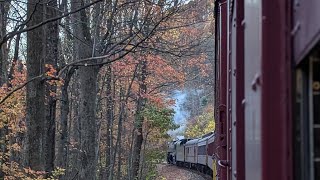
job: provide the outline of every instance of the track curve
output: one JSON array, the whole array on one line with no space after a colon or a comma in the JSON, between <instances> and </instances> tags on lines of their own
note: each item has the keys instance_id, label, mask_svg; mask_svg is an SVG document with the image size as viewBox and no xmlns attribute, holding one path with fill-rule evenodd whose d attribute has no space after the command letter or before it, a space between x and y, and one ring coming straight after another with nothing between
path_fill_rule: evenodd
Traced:
<instances>
[{"instance_id":1,"label":"track curve","mask_svg":"<svg viewBox=\"0 0 320 180\"><path fill-rule=\"evenodd\" d=\"M180 167L170 164L163 163L157 165L157 170L159 175L156 180L211 180L213 179L209 176L201 173L195 170L190 169L182 167Z\"/></svg>"}]
</instances>

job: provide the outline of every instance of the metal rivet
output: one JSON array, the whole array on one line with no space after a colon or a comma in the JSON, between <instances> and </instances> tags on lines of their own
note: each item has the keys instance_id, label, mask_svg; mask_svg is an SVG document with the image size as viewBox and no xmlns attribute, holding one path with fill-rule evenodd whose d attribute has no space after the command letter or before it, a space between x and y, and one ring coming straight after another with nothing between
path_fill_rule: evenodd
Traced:
<instances>
[{"instance_id":1,"label":"metal rivet","mask_svg":"<svg viewBox=\"0 0 320 180\"><path fill-rule=\"evenodd\" d=\"M241 22L241 26L243 26L245 28L246 25L245 20L242 20Z\"/></svg>"},{"instance_id":2,"label":"metal rivet","mask_svg":"<svg viewBox=\"0 0 320 180\"><path fill-rule=\"evenodd\" d=\"M246 100L244 98L241 103L243 106L246 104Z\"/></svg>"},{"instance_id":3,"label":"metal rivet","mask_svg":"<svg viewBox=\"0 0 320 180\"><path fill-rule=\"evenodd\" d=\"M291 32L291 35L294 36L300 29L300 23L301 22L297 21L294 27Z\"/></svg>"},{"instance_id":4,"label":"metal rivet","mask_svg":"<svg viewBox=\"0 0 320 180\"><path fill-rule=\"evenodd\" d=\"M259 74L256 74L251 84L251 87L253 91L257 91L257 86L261 85L261 81L260 76Z\"/></svg>"}]
</instances>

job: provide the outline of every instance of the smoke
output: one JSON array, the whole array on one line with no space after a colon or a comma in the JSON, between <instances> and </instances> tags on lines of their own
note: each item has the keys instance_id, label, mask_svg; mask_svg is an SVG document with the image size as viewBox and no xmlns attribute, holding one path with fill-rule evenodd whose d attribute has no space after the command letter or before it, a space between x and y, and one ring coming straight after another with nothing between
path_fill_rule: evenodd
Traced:
<instances>
[{"instance_id":1,"label":"smoke","mask_svg":"<svg viewBox=\"0 0 320 180\"><path fill-rule=\"evenodd\" d=\"M185 111L183 108L183 104L186 100L187 94L188 94L186 91L176 90L173 93L172 98L175 99L175 105L173 106L174 112L175 110L174 118L174 122L180 126L178 129L169 131L168 134L179 139L185 138L182 135L185 130L188 117L189 117L189 112Z\"/></svg>"}]
</instances>

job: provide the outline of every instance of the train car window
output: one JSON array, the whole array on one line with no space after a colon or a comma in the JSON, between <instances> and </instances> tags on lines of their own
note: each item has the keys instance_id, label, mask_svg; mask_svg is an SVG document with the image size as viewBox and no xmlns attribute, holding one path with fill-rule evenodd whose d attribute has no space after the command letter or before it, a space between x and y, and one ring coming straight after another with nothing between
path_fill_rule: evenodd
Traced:
<instances>
[{"instance_id":1,"label":"train car window","mask_svg":"<svg viewBox=\"0 0 320 180\"><path fill-rule=\"evenodd\" d=\"M317 51L306 58L295 72L295 104L293 113L294 119L294 142L293 146L294 150L294 173L295 180L306 180L304 179L316 180L320 180L320 52L318 48Z\"/></svg>"},{"instance_id":2,"label":"train car window","mask_svg":"<svg viewBox=\"0 0 320 180\"><path fill-rule=\"evenodd\" d=\"M312 58L310 64L311 64L310 71L311 80L310 85L311 92L312 92L310 96L311 100L311 109L310 107L313 124L312 123L313 129L313 151L312 156L313 154L314 178L316 180L320 179L320 113L320 61L319 56L314 58Z\"/></svg>"},{"instance_id":3,"label":"train car window","mask_svg":"<svg viewBox=\"0 0 320 180\"><path fill-rule=\"evenodd\" d=\"M202 145L204 146L199 146L198 149L198 155L206 155L206 145Z\"/></svg>"},{"instance_id":4,"label":"train car window","mask_svg":"<svg viewBox=\"0 0 320 180\"><path fill-rule=\"evenodd\" d=\"M296 180L310 179L310 173L308 172L310 168L310 164L308 158L310 150L309 149L309 140L308 136L309 132L308 113L308 78L307 71L308 65L304 65L296 70L295 84L296 88L294 112L295 121L294 124L294 148L293 146L294 152L294 166L295 172L294 170L295 175L294 176Z\"/></svg>"}]
</instances>

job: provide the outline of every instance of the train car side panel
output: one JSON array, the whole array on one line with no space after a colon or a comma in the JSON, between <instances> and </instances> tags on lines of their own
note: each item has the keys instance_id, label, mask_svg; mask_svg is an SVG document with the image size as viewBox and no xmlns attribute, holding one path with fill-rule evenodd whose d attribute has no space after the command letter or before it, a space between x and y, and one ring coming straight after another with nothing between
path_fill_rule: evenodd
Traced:
<instances>
[{"instance_id":1,"label":"train car side panel","mask_svg":"<svg viewBox=\"0 0 320 180\"><path fill-rule=\"evenodd\" d=\"M198 152L197 148L197 144L199 139L196 139L188 141L185 145L186 151L186 155L185 162L189 163L191 166L195 166L197 163L197 152Z\"/></svg>"},{"instance_id":2,"label":"train car side panel","mask_svg":"<svg viewBox=\"0 0 320 180\"><path fill-rule=\"evenodd\" d=\"M219 57L218 61L219 71L219 91L218 110L218 117L217 129L218 127L216 142L216 150L217 156L216 156L218 164L217 171L218 175L221 180L226 180L227 178L228 167L231 162L228 161L227 156L227 115L227 60L227 41L228 37L227 28L228 19L227 14L228 10L227 5L227 0L218 1L219 21L218 25L219 31L219 41L218 39L219 47Z\"/></svg>"},{"instance_id":3,"label":"train car side panel","mask_svg":"<svg viewBox=\"0 0 320 180\"><path fill-rule=\"evenodd\" d=\"M182 164L185 160L185 149L183 141L178 141L176 145L176 160L178 165Z\"/></svg>"},{"instance_id":4,"label":"train car side panel","mask_svg":"<svg viewBox=\"0 0 320 180\"><path fill-rule=\"evenodd\" d=\"M197 150L198 149L197 155L198 157L197 156L198 160L198 164L200 164L206 166L207 164L207 151L206 153L207 145L207 139L209 138L204 138L200 140L199 141L197 145L198 146Z\"/></svg>"},{"instance_id":5,"label":"train car side panel","mask_svg":"<svg viewBox=\"0 0 320 180\"><path fill-rule=\"evenodd\" d=\"M213 170L213 158L215 151L214 153L215 149L214 143L215 139L215 135L214 134L212 135L208 138L207 152L208 158L208 167Z\"/></svg>"},{"instance_id":6,"label":"train car side panel","mask_svg":"<svg viewBox=\"0 0 320 180\"><path fill-rule=\"evenodd\" d=\"M228 66L229 64L228 71L229 69L228 76L228 110L229 108L228 117L228 127L229 131L228 144L231 149L228 148L229 153L228 153L230 157L227 159L231 159L231 170L229 167L229 179L235 180L236 178L237 154L236 155L237 147L237 139L236 132L237 134L236 123L237 119L236 112L237 107L238 109L236 102L236 96L237 88L236 79L237 75L236 70L237 72L236 65L237 55L236 46L237 38L236 40L237 35L236 30L237 32L236 21L237 17L236 16L237 9L233 6L236 6L237 2L233 2L229 2L229 18L230 16L229 29L230 34L229 37L229 51Z\"/></svg>"},{"instance_id":7,"label":"train car side panel","mask_svg":"<svg viewBox=\"0 0 320 180\"><path fill-rule=\"evenodd\" d=\"M310 0L306 1L300 0L294 0L293 9L294 7L294 17L293 22L294 20L293 28L291 32L294 37L294 50L295 62L298 64L310 51L320 39L320 20L319 22L320 13L319 9L320 5L320 0Z\"/></svg>"},{"instance_id":8,"label":"train car side panel","mask_svg":"<svg viewBox=\"0 0 320 180\"><path fill-rule=\"evenodd\" d=\"M245 180L245 153L244 143L245 145L244 132L245 134L244 127L244 29L245 25L244 20L244 0L238 0L235 2L236 16L235 22L236 30L236 123L235 121L237 131L236 132L236 168L235 175L238 180Z\"/></svg>"},{"instance_id":9,"label":"train car side panel","mask_svg":"<svg viewBox=\"0 0 320 180\"><path fill-rule=\"evenodd\" d=\"M292 142L290 132L291 126L290 115L291 111L290 107L292 102L290 94L291 94L290 72L291 68L290 59L289 61L291 45L292 44L287 41L290 37L286 30L290 28L289 24L290 20L287 16L288 6L290 1L277 0L273 1L263 1L262 8L263 19L262 28L263 35L262 38L262 58L262 121L262 158L263 162L262 167L263 180L274 179L291 179L291 164L290 160L292 144L287 142ZM278 41L275 43L274 38Z\"/></svg>"},{"instance_id":10,"label":"train car side panel","mask_svg":"<svg viewBox=\"0 0 320 180\"><path fill-rule=\"evenodd\" d=\"M261 138L261 89L260 85L261 67L261 21L262 21L261 14L261 1L255 1L249 0L244 3L245 19L244 23L245 25L245 52L244 68L245 88L245 151L245 172L247 180L261 180L262 178L261 173L262 175Z\"/></svg>"},{"instance_id":11,"label":"train car side panel","mask_svg":"<svg viewBox=\"0 0 320 180\"><path fill-rule=\"evenodd\" d=\"M227 73L227 127L227 159L229 163L230 161L227 174L227 179L231 179L229 180L236 178L232 175L232 171L235 170L235 161L236 163L235 153L234 153L236 149L235 143L236 141L235 136L236 130L235 126L232 125L232 121L236 119L234 115L235 111L235 103L233 102L235 99L235 75L233 74L235 66L235 61L234 56L235 58L235 52L233 52L233 40L235 37L235 29L233 25L233 17L232 19L234 12L234 2L232 1L228 1L228 25L227 29L228 33L228 44Z\"/></svg>"}]
</instances>

